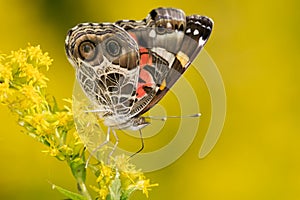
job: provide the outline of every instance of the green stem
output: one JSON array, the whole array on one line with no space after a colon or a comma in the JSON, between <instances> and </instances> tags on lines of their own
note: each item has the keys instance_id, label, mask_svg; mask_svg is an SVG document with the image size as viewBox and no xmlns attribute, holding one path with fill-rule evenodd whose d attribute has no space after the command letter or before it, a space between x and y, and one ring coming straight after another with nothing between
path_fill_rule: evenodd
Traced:
<instances>
[{"instance_id":1,"label":"green stem","mask_svg":"<svg viewBox=\"0 0 300 200\"><path fill-rule=\"evenodd\" d=\"M89 193L85 184L86 175L86 171L85 164L82 157L79 159L78 157L68 162L68 163L72 171L72 173L75 178L76 179L79 192L88 200L92 200L92 199Z\"/></svg>"},{"instance_id":2,"label":"green stem","mask_svg":"<svg viewBox=\"0 0 300 200\"><path fill-rule=\"evenodd\" d=\"M78 190L79 189L81 194L85 197L86 197L87 200L92 200L92 198L89 193L84 182L84 181L81 180L83 179L77 179L78 186Z\"/></svg>"}]
</instances>

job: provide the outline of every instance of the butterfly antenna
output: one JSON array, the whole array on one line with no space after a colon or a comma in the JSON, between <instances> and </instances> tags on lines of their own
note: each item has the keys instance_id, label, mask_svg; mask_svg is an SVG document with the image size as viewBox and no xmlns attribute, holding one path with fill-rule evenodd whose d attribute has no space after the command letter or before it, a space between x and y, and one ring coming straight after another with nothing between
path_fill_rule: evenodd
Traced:
<instances>
[{"instance_id":1,"label":"butterfly antenna","mask_svg":"<svg viewBox=\"0 0 300 200\"><path fill-rule=\"evenodd\" d=\"M139 131L141 142L141 148L136 152L129 157L131 158L142 151L144 148L144 140L142 136L142 132L140 128Z\"/></svg>"},{"instance_id":2,"label":"butterfly antenna","mask_svg":"<svg viewBox=\"0 0 300 200\"><path fill-rule=\"evenodd\" d=\"M200 117L201 115L201 113L198 113L189 115L177 116L145 116L145 118L153 119L154 120L158 120L165 121L169 118L191 118Z\"/></svg>"}]
</instances>

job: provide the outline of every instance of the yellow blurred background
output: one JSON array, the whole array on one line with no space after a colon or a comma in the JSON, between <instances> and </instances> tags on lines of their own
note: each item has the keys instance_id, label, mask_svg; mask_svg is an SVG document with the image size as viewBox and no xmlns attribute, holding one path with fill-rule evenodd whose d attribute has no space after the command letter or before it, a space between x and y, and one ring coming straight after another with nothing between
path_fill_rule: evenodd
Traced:
<instances>
[{"instance_id":1,"label":"yellow blurred background","mask_svg":"<svg viewBox=\"0 0 300 200\"><path fill-rule=\"evenodd\" d=\"M181 8L187 14L202 14L210 17L215 21L214 31L205 48L217 65L223 78L227 94L227 116L223 132L216 146L208 156L201 160L197 157L203 135L199 134L187 152L172 165L158 171L146 174L153 182L157 182L161 185L151 190L149 199L157 200L164 199L203 199L207 200L224 199L300 199L300 109L299 102L300 92L299 69L300 15L300 2L295 0L262 1L258 0L246 1L231 0L217 1L192 0L188 1L167 0L161 1L150 0L130 1L116 0L112 1L88 0L84 1L64 0L47 0L33 1L18 0L7 1L1 0L0 5L0 52L5 53L25 47L29 41L33 45L40 44L43 50L48 52L55 61L47 75L50 79L49 92L58 99L71 98L74 78L74 71L66 59L64 49L64 40L68 29L81 22L113 22L120 19L143 19L150 10L159 6ZM16 123L16 116L11 115L6 107L0 106L0 155L1 159L0 174L0 199L42 199L46 200L63 199L62 195L50 188L49 181L75 191L75 182L67 165L42 153L45 147L23 133L21 128ZM147 199L140 193L136 193L132 199Z\"/></svg>"}]
</instances>

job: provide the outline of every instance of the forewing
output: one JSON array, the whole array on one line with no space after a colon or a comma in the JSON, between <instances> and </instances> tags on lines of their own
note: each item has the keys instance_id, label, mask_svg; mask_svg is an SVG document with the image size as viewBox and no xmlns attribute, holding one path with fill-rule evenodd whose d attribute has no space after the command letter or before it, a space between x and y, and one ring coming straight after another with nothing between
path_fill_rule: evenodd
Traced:
<instances>
[{"instance_id":1,"label":"forewing","mask_svg":"<svg viewBox=\"0 0 300 200\"><path fill-rule=\"evenodd\" d=\"M144 113L157 104L185 71L196 57L208 39L211 33L213 24L212 20L206 17L197 15L188 16L186 17L183 11L177 9L167 8L159 8L150 12L146 19L138 23L132 22L130 26L127 26L127 30L132 37L136 40L139 46L140 56L140 72L137 90L137 101L132 110L132 114L138 116Z\"/></svg>"},{"instance_id":2,"label":"forewing","mask_svg":"<svg viewBox=\"0 0 300 200\"><path fill-rule=\"evenodd\" d=\"M159 102L165 95L178 79L182 75L199 53L200 51L207 41L210 35L212 30L213 22L209 18L202 16L196 15L186 17L187 22L184 31L184 36L179 50L174 56L174 62L170 63L168 72L164 80L158 85L160 86L151 102L139 113L143 114ZM163 54L160 55L163 56Z\"/></svg>"}]
</instances>

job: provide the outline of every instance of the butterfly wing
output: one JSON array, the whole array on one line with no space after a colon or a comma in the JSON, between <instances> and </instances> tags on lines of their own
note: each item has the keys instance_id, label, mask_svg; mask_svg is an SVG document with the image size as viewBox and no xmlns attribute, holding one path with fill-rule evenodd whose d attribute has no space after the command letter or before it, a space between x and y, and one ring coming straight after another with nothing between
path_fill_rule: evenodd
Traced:
<instances>
[{"instance_id":1,"label":"butterfly wing","mask_svg":"<svg viewBox=\"0 0 300 200\"><path fill-rule=\"evenodd\" d=\"M212 20L206 17L197 15L186 16L182 10L170 8L157 8L159 9L152 10L144 20L140 21L120 21L115 23L122 27L137 41L139 46L140 58L140 71L137 89L137 98L138 100L131 111L132 115L138 116L143 114L157 104L185 71L196 57L207 41L211 33L213 25Z\"/></svg>"}]
</instances>

